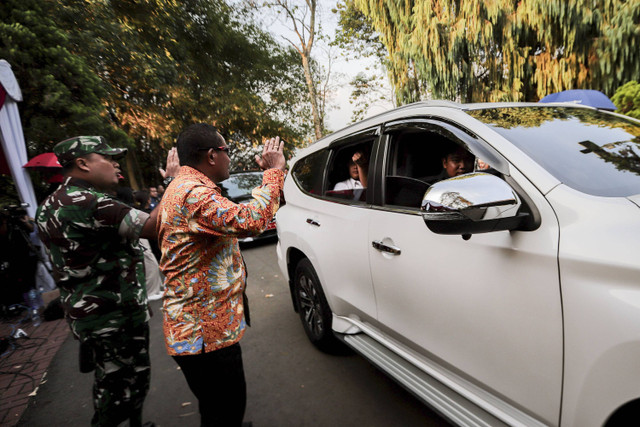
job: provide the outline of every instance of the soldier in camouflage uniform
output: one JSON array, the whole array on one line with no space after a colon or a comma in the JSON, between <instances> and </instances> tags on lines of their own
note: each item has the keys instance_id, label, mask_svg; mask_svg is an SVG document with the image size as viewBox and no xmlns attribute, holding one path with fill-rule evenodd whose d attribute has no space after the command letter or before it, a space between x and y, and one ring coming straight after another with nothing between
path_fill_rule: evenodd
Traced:
<instances>
[{"instance_id":1,"label":"soldier in camouflage uniform","mask_svg":"<svg viewBox=\"0 0 640 427\"><path fill-rule=\"evenodd\" d=\"M148 313L143 255L138 243L139 237L155 238L156 212L149 214L132 208L114 199L107 193L116 187L121 174L115 158L124 154L126 149L111 148L100 136L81 136L62 141L53 148L65 173L64 183L37 208L36 220L40 236L50 254L65 313L75 337L92 350L95 357L95 377L93 391L95 413L92 420L93 426L115 426L128 419L132 426L142 425L142 405L149 387L150 374ZM167 172L175 173L179 167L176 152L172 149L167 160Z\"/></svg>"}]
</instances>

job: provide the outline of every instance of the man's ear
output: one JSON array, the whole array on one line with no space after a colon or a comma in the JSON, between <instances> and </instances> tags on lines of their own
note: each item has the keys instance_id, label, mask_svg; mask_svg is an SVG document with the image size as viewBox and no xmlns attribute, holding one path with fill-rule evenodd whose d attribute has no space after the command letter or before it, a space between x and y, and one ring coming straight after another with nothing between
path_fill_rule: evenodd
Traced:
<instances>
[{"instance_id":1,"label":"man's ear","mask_svg":"<svg viewBox=\"0 0 640 427\"><path fill-rule=\"evenodd\" d=\"M75 163L76 167L82 171L86 172L90 172L90 168L88 165L87 159L83 157L79 157L73 160Z\"/></svg>"},{"instance_id":2,"label":"man's ear","mask_svg":"<svg viewBox=\"0 0 640 427\"><path fill-rule=\"evenodd\" d=\"M207 160L210 165L215 165L216 155L216 151L214 150L210 150L207 154Z\"/></svg>"}]
</instances>

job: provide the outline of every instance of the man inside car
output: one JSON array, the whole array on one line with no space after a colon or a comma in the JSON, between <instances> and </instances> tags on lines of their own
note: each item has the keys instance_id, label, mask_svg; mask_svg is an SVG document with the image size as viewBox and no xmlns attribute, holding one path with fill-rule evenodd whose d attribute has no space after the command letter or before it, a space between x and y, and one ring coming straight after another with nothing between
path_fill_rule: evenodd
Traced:
<instances>
[{"instance_id":1,"label":"man inside car","mask_svg":"<svg viewBox=\"0 0 640 427\"><path fill-rule=\"evenodd\" d=\"M447 144L447 145L442 157L442 163L443 169L440 174L422 179L422 180L432 184L439 181L457 176L468 173L473 172L475 157L463 147L453 143Z\"/></svg>"}]
</instances>

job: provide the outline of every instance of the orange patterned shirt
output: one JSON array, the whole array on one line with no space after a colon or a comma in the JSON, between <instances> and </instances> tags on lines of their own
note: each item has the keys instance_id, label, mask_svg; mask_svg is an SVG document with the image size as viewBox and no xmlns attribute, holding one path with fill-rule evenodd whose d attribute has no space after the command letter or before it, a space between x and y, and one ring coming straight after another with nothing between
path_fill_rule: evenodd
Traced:
<instances>
[{"instance_id":1,"label":"orange patterned shirt","mask_svg":"<svg viewBox=\"0 0 640 427\"><path fill-rule=\"evenodd\" d=\"M162 253L160 268L166 277L163 307L163 325L166 345L169 355L186 355L212 351L232 345L240 340L246 327L242 295L245 287L246 273L237 238L257 235L263 232L279 207L279 196L284 182L284 173L277 169L270 169L264 172L263 184L252 191L253 201L246 203L236 204L222 196L219 188L206 176L194 168L183 166L173 182L168 186L160 203L158 219L158 237Z\"/></svg>"}]
</instances>

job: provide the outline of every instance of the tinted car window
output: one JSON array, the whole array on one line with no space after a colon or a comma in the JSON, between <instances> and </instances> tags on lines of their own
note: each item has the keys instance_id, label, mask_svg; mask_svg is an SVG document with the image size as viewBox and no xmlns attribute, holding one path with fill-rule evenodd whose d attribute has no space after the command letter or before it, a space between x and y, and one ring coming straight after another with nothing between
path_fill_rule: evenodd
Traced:
<instances>
[{"instance_id":1,"label":"tinted car window","mask_svg":"<svg viewBox=\"0 0 640 427\"><path fill-rule=\"evenodd\" d=\"M352 159L356 152L360 153L362 163L361 170L368 178L368 164L373 141L369 140L355 144L340 147L335 149L327 169L327 187L324 195L328 197L346 200L350 202L365 202L367 190L366 185L367 180L366 177L360 182L358 169ZM351 170L355 174L352 177Z\"/></svg>"},{"instance_id":2,"label":"tinted car window","mask_svg":"<svg viewBox=\"0 0 640 427\"><path fill-rule=\"evenodd\" d=\"M235 202L243 201L252 197L252 190L262 184L263 174L262 172L243 172L233 174L227 179L218 184L221 189L221 192L223 196Z\"/></svg>"},{"instance_id":3,"label":"tinted car window","mask_svg":"<svg viewBox=\"0 0 640 427\"><path fill-rule=\"evenodd\" d=\"M490 126L537 162L563 183L575 189L592 195L613 197L618 196L626 197L640 193L640 125L632 121L595 110L572 108L550 107L476 109L467 113Z\"/></svg>"},{"instance_id":4,"label":"tinted car window","mask_svg":"<svg viewBox=\"0 0 640 427\"><path fill-rule=\"evenodd\" d=\"M298 186L305 192L313 194L320 195L322 191L323 176L328 154L327 150L322 150L322 151L314 153L298 161L291 172L294 179Z\"/></svg>"}]
</instances>

